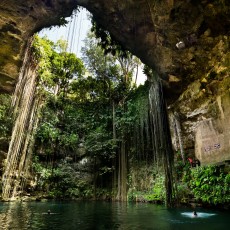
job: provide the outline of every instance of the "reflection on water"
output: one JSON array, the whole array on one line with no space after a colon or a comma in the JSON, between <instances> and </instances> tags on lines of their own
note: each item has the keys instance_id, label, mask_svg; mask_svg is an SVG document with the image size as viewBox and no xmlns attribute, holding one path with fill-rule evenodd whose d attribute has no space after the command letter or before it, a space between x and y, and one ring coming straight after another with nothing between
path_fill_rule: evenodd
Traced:
<instances>
[{"instance_id":1,"label":"reflection on water","mask_svg":"<svg viewBox=\"0 0 230 230\"><path fill-rule=\"evenodd\" d=\"M207 229L211 230L218 229L228 229L230 214L229 212L213 212L200 209L197 210L198 218L192 218L192 210L186 209L168 209L163 206L148 204L118 203L96 202L19 202L13 202L11 203L0 203L0 229L3 230L13 229L17 230L32 229L36 230L39 229L72 230L76 229L81 230L108 230L112 229L125 230L165 230L170 229L174 230L183 229L183 230L190 229L202 230Z\"/></svg>"},{"instance_id":2,"label":"reflection on water","mask_svg":"<svg viewBox=\"0 0 230 230\"><path fill-rule=\"evenodd\" d=\"M26 204L21 203L21 205L19 205L16 203L2 203L4 204L0 204L0 220L1 226L0 224L0 229L25 229L25 223L26 225L29 219L30 221L31 216L31 212L29 208L28 208Z\"/></svg>"}]
</instances>

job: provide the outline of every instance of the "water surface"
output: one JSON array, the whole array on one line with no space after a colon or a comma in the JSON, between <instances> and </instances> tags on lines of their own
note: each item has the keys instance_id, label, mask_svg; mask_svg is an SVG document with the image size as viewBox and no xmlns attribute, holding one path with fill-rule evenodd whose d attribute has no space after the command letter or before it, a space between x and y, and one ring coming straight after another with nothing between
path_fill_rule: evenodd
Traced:
<instances>
[{"instance_id":1,"label":"water surface","mask_svg":"<svg viewBox=\"0 0 230 230\"><path fill-rule=\"evenodd\" d=\"M35 230L39 229L50 230L72 230L76 229L81 230L108 230L112 229L127 230L175 230L185 229L202 230L214 230L229 229L230 223L230 212L225 212L213 211L201 209L197 209L198 217L192 217L192 209L168 209L164 206L149 204L137 203L125 203L93 202L13 202L9 203L0 203L0 229L3 230L13 229L18 230L31 229ZM46 213L50 210L51 214Z\"/></svg>"}]
</instances>

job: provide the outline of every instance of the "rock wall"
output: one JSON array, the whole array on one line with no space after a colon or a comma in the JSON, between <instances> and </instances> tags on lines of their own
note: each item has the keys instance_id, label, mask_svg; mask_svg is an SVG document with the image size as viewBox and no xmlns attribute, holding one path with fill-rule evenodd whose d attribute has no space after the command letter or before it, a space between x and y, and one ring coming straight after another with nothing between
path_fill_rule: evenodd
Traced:
<instances>
[{"instance_id":1,"label":"rock wall","mask_svg":"<svg viewBox=\"0 0 230 230\"><path fill-rule=\"evenodd\" d=\"M19 75L19 71L21 66L28 39L37 31L41 30L40 29L48 26L61 24L61 17L72 15L71 14L74 8L76 8L76 1L72 0L25 0L21 1L9 0L1 0L0 3L0 92L7 92L11 93L13 91Z\"/></svg>"},{"instance_id":2,"label":"rock wall","mask_svg":"<svg viewBox=\"0 0 230 230\"><path fill-rule=\"evenodd\" d=\"M223 80L218 73L219 80L213 80L209 83L205 81L205 85L198 81L192 83L176 102L169 107L170 115L171 130L174 149L181 152L184 152L186 156L194 156L201 161L201 165L223 163L226 161L230 160L230 114L230 85L229 74L227 71L224 75ZM216 95L210 91L210 87L214 87L216 91ZM176 123L177 121L180 125L181 130L177 130ZM182 150L179 142L181 138Z\"/></svg>"},{"instance_id":3,"label":"rock wall","mask_svg":"<svg viewBox=\"0 0 230 230\"><path fill-rule=\"evenodd\" d=\"M80 5L87 8L94 16L97 21L105 28L126 48L139 57L143 62L151 67L155 68L164 81L171 98L175 100L181 92L185 90L188 84L199 78L205 73L211 70L213 61L219 61L220 56L216 55L214 57L210 55L219 43L227 44L225 40L229 40L228 34L230 22L229 21L230 4L228 0L205 0L201 1L191 0L164 0L160 1L156 0L113 0L109 1L105 0L30 0L23 1L2 0L0 4L0 21L1 51L0 70L1 88L8 91L12 90L14 82L12 79L16 79L21 63L21 57L25 49L26 42L33 33L44 27L60 23L60 17L70 15L73 9Z\"/></svg>"},{"instance_id":4,"label":"rock wall","mask_svg":"<svg viewBox=\"0 0 230 230\"><path fill-rule=\"evenodd\" d=\"M215 163L221 164L226 162L230 160L230 156L229 152L230 148L230 92L228 92L222 96L217 98L216 102L216 108L219 114L219 118L217 119L210 118L199 122L197 125L195 140L196 145L195 151L196 157L200 160L203 165L208 164L217 164Z\"/></svg>"}]
</instances>

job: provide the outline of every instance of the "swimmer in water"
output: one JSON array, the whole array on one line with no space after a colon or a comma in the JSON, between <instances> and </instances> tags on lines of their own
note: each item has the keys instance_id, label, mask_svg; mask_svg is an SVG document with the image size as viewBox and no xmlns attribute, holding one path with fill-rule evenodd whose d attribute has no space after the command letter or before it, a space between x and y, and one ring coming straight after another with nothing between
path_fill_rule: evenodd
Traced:
<instances>
[{"instance_id":1,"label":"swimmer in water","mask_svg":"<svg viewBox=\"0 0 230 230\"><path fill-rule=\"evenodd\" d=\"M51 211L49 210L48 209L47 214L51 214Z\"/></svg>"},{"instance_id":2,"label":"swimmer in water","mask_svg":"<svg viewBox=\"0 0 230 230\"><path fill-rule=\"evenodd\" d=\"M197 217L197 212L195 211L193 211L193 216L196 217Z\"/></svg>"}]
</instances>

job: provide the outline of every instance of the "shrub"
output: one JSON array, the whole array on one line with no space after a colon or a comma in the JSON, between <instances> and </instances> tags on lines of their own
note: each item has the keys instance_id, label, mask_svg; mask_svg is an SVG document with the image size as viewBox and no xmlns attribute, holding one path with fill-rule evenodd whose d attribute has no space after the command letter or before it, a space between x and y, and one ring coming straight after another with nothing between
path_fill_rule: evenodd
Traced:
<instances>
[{"instance_id":1,"label":"shrub","mask_svg":"<svg viewBox=\"0 0 230 230\"><path fill-rule=\"evenodd\" d=\"M165 189L164 180L165 180L164 176L160 175L158 175L155 179L152 191L150 194L144 196L147 201L160 202L164 202L165 200L165 193L166 193Z\"/></svg>"},{"instance_id":2,"label":"shrub","mask_svg":"<svg viewBox=\"0 0 230 230\"><path fill-rule=\"evenodd\" d=\"M204 167L200 167L193 169L192 169L191 173L192 179L190 182L191 189L194 194L196 199L200 199L203 202L211 204L218 204L229 203L230 201L230 174L225 173L222 169L216 166L208 166Z\"/></svg>"}]
</instances>

